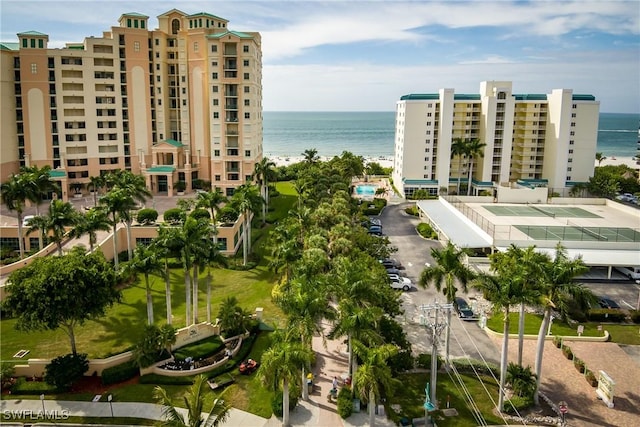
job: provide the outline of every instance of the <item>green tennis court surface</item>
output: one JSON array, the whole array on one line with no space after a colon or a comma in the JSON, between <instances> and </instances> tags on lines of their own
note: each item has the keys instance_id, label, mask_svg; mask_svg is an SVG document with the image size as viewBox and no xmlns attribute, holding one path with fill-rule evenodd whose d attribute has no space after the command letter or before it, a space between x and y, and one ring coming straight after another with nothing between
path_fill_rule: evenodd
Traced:
<instances>
[{"instance_id":1,"label":"green tennis court surface","mask_svg":"<svg viewBox=\"0 0 640 427\"><path fill-rule=\"evenodd\" d=\"M594 227L566 226L540 226L514 225L517 229L526 234L533 239L538 240L547 240L586 241L623 242L640 242L640 232L630 228Z\"/></svg>"},{"instance_id":2,"label":"green tennis court surface","mask_svg":"<svg viewBox=\"0 0 640 427\"><path fill-rule=\"evenodd\" d=\"M497 216L539 217L543 217L545 216L557 218L601 218L600 216L578 207L554 206L540 206L536 205L518 206L505 206L483 205L482 207Z\"/></svg>"}]
</instances>

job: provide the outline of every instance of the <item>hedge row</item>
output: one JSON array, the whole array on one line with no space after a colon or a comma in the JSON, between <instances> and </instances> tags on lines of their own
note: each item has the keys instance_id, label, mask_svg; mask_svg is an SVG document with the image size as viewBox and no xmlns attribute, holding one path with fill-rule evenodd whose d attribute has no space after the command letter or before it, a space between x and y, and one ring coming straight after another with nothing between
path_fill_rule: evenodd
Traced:
<instances>
[{"instance_id":1,"label":"hedge row","mask_svg":"<svg viewBox=\"0 0 640 427\"><path fill-rule=\"evenodd\" d=\"M621 322L624 322L626 318L626 314L625 313L615 309L593 309L588 311L588 319L591 321Z\"/></svg>"},{"instance_id":2,"label":"hedge row","mask_svg":"<svg viewBox=\"0 0 640 427\"><path fill-rule=\"evenodd\" d=\"M139 368L134 361L129 361L122 364L108 368L103 371L101 376L103 385L109 385L128 380L135 377L139 374Z\"/></svg>"},{"instance_id":3,"label":"hedge row","mask_svg":"<svg viewBox=\"0 0 640 427\"><path fill-rule=\"evenodd\" d=\"M213 339L202 340L192 344L189 344L178 349L174 353L175 358L184 360L188 357L192 357L195 360L208 357L217 353L223 349L224 345L218 336Z\"/></svg>"},{"instance_id":4,"label":"hedge row","mask_svg":"<svg viewBox=\"0 0 640 427\"><path fill-rule=\"evenodd\" d=\"M27 381L25 377L18 377L15 384L11 387L11 393L15 395L40 395L44 393L47 394L53 394L58 392L57 388L43 381Z\"/></svg>"}]
</instances>

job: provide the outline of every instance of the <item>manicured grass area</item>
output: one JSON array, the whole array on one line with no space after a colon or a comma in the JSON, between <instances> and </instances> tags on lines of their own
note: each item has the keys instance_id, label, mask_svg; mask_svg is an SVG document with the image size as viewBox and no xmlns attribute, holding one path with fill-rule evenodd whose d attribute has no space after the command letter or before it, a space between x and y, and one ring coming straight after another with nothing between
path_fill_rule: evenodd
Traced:
<instances>
[{"instance_id":1,"label":"manicured grass area","mask_svg":"<svg viewBox=\"0 0 640 427\"><path fill-rule=\"evenodd\" d=\"M447 427L458 426L473 426L478 424L463 397L460 384L455 380L456 376L451 371L451 376L444 372L438 372L437 397L441 408L447 408L447 400L449 396L449 407L457 409L459 416L446 417L439 411L435 411L432 415L438 425ZM430 374L428 373L402 374L398 378L403 384L388 400L390 404L399 404L402 409L397 413L393 412L392 419L397 422L403 417L409 419L424 417L425 388L430 379ZM481 376L484 386L477 377L461 373L460 377L488 424L503 424L503 420L492 413L494 408L491 398L497 403L498 389L496 382L491 377ZM487 395L486 387L490 395ZM390 407L386 409L393 411Z\"/></svg>"},{"instance_id":2,"label":"manicured grass area","mask_svg":"<svg viewBox=\"0 0 640 427\"><path fill-rule=\"evenodd\" d=\"M602 329L608 331L611 336L611 341L621 344L625 344L640 345L640 326L636 325L614 324L602 324ZM573 325L569 325L554 319L551 331L553 335L562 336L577 336L577 328L578 324ZM525 334L530 335L537 335L542 321L542 316L533 314L525 314ZM602 323L594 322L579 323L584 327L584 331L583 336L599 337L603 336L603 331L599 331L598 327ZM503 319L502 315L495 315L487 320L487 325L491 330L502 333L503 329ZM518 334L518 313L511 312L510 315L510 334Z\"/></svg>"},{"instance_id":3,"label":"manicured grass area","mask_svg":"<svg viewBox=\"0 0 640 427\"><path fill-rule=\"evenodd\" d=\"M153 426L156 422L153 420L138 418L116 417L86 417L70 416L70 417L57 421L60 423L78 425L90 425L94 424L99 425L140 425ZM30 418L12 418L11 422L21 422L27 425L31 425L35 420L29 417ZM39 420L37 421L48 422L48 420Z\"/></svg>"},{"instance_id":4,"label":"manicured grass area","mask_svg":"<svg viewBox=\"0 0 640 427\"><path fill-rule=\"evenodd\" d=\"M146 319L146 298L143 276L138 282L123 290L122 302L110 308L105 317L87 322L75 329L77 351L87 353L90 358L98 358L116 354L131 348L141 337ZM217 268L212 270L212 321L217 316L222 300L234 295L242 308L252 311L257 307L263 307L263 322L273 325L284 325L284 315L271 301L271 290L277 279L276 275L268 269L269 258L262 257L258 266L252 270L243 271ZM31 332L16 331L14 319L1 319L0 324L0 334L2 341L0 352L1 360L19 363L28 358L53 358L70 352L69 338L62 330ZM173 269L171 273L173 325L179 328L185 326L185 299L183 269ZM269 219L284 216L294 204L297 196L291 183L276 183L280 195L271 199L270 205L274 210L269 212ZM152 275L151 282L154 305L154 321L159 325L166 323L166 309L163 279ZM268 225L253 231L254 252L261 254L266 253L263 247L272 226ZM199 284L199 305L198 316L200 320L206 320L206 272L200 275ZM13 355L22 349L29 350L29 354L23 359L14 359ZM260 224L258 214L254 224Z\"/></svg>"}]
</instances>

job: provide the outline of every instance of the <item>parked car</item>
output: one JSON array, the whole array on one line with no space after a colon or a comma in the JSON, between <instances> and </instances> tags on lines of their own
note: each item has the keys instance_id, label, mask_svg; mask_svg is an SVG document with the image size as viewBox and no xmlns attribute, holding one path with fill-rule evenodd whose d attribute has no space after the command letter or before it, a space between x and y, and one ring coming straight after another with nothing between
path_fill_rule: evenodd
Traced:
<instances>
[{"instance_id":1,"label":"parked car","mask_svg":"<svg viewBox=\"0 0 640 427\"><path fill-rule=\"evenodd\" d=\"M391 268L386 268L387 274L393 274L400 275L400 270L394 267L389 267Z\"/></svg>"},{"instance_id":2,"label":"parked car","mask_svg":"<svg viewBox=\"0 0 640 427\"><path fill-rule=\"evenodd\" d=\"M382 227L382 223L380 219L376 218L371 218L369 219L370 225L376 225Z\"/></svg>"},{"instance_id":3,"label":"parked car","mask_svg":"<svg viewBox=\"0 0 640 427\"><path fill-rule=\"evenodd\" d=\"M413 285L412 281L408 278L400 276L396 274L390 274L389 277L390 281L390 285L393 289L397 289L405 291L409 291L411 289L416 289L415 285Z\"/></svg>"},{"instance_id":4,"label":"parked car","mask_svg":"<svg viewBox=\"0 0 640 427\"><path fill-rule=\"evenodd\" d=\"M620 307L615 301L607 297L600 297L598 303L601 308L610 309L619 309Z\"/></svg>"},{"instance_id":5,"label":"parked car","mask_svg":"<svg viewBox=\"0 0 640 427\"><path fill-rule=\"evenodd\" d=\"M465 299L461 297L455 298L454 307L455 307L459 317L464 320L471 320L475 319L475 315L471 308Z\"/></svg>"},{"instance_id":6,"label":"parked car","mask_svg":"<svg viewBox=\"0 0 640 427\"><path fill-rule=\"evenodd\" d=\"M24 227L28 227L30 226L29 222L36 216L33 215L27 215L23 217L22 226Z\"/></svg>"},{"instance_id":7,"label":"parked car","mask_svg":"<svg viewBox=\"0 0 640 427\"><path fill-rule=\"evenodd\" d=\"M620 201L627 202L636 203L638 199L636 196L630 193L626 193L619 195L615 198Z\"/></svg>"},{"instance_id":8,"label":"parked car","mask_svg":"<svg viewBox=\"0 0 640 427\"><path fill-rule=\"evenodd\" d=\"M388 259L383 259L378 261L386 268L395 268L399 269L401 268L401 264L396 260L395 259L387 258Z\"/></svg>"},{"instance_id":9,"label":"parked car","mask_svg":"<svg viewBox=\"0 0 640 427\"><path fill-rule=\"evenodd\" d=\"M631 280L636 279L640 279L640 266L632 266L628 267L614 267L617 271L623 274Z\"/></svg>"}]
</instances>

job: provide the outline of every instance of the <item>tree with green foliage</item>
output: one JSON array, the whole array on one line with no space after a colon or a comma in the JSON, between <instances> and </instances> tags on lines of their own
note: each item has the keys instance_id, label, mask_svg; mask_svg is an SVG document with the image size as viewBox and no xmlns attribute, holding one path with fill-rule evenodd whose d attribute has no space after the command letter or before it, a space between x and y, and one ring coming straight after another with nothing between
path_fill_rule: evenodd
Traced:
<instances>
[{"instance_id":1,"label":"tree with green foliage","mask_svg":"<svg viewBox=\"0 0 640 427\"><path fill-rule=\"evenodd\" d=\"M112 267L104 258L101 252L86 255L83 250L74 250L63 256L39 258L9 275L8 293L3 306L12 315L16 317L16 329L26 331L63 329L69 337L73 354L77 354L74 331L75 326L84 324L86 320L98 318L105 315L107 308L120 300L121 293L116 287L116 275Z\"/></svg>"},{"instance_id":2,"label":"tree with green foliage","mask_svg":"<svg viewBox=\"0 0 640 427\"><path fill-rule=\"evenodd\" d=\"M464 152L469 158L468 184L467 191L467 195L471 195L473 172L473 168L475 157L483 154L483 148L487 145L476 138L465 141L465 148Z\"/></svg>"},{"instance_id":3,"label":"tree with green foliage","mask_svg":"<svg viewBox=\"0 0 640 427\"><path fill-rule=\"evenodd\" d=\"M134 251L133 258L125 264L124 271L132 273L135 275L142 274L144 277L146 293L147 315L147 321L150 326L154 323L153 304L151 289L151 284L149 279L150 275L155 275L162 278L165 273L163 264L157 252L154 248L143 245L138 245Z\"/></svg>"},{"instance_id":4,"label":"tree with green foliage","mask_svg":"<svg viewBox=\"0 0 640 427\"><path fill-rule=\"evenodd\" d=\"M536 376L533 372L530 366L524 367L518 364L509 363L507 370L506 383L510 385L515 395L527 399L532 399L536 389Z\"/></svg>"},{"instance_id":5,"label":"tree with green foliage","mask_svg":"<svg viewBox=\"0 0 640 427\"><path fill-rule=\"evenodd\" d=\"M250 317L251 314L239 306L238 300L235 296L231 296L223 300L220 307L218 315L220 328L224 333L227 338L239 335L246 332Z\"/></svg>"},{"instance_id":6,"label":"tree with green foliage","mask_svg":"<svg viewBox=\"0 0 640 427\"><path fill-rule=\"evenodd\" d=\"M21 238L18 239L19 247L19 255L21 259L24 257L24 242L22 238L23 234L23 214L25 209L26 201L29 200L34 190L33 185L29 180L25 179L25 176L20 174L12 174L7 181L0 185L0 193L3 202L9 211L16 211L18 222L18 233Z\"/></svg>"},{"instance_id":7,"label":"tree with green foliage","mask_svg":"<svg viewBox=\"0 0 640 427\"><path fill-rule=\"evenodd\" d=\"M499 396L498 408L501 412L504 408L506 378L507 372L508 350L510 319L509 314L511 307L519 302L523 294L522 281L517 279L515 275L506 275L494 276L486 274L481 274L474 282L474 287L481 291L484 297L493 304L493 310L495 314L503 312L503 340L501 354L500 373Z\"/></svg>"},{"instance_id":8,"label":"tree with green foliage","mask_svg":"<svg viewBox=\"0 0 640 427\"><path fill-rule=\"evenodd\" d=\"M310 164L314 164L318 162L320 158L319 158L317 149L313 148L309 149L306 149L302 154L304 159L304 163Z\"/></svg>"},{"instance_id":9,"label":"tree with green foliage","mask_svg":"<svg viewBox=\"0 0 640 427\"><path fill-rule=\"evenodd\" d=\"M232 205L243 215L243 232L242 236L243 240L243 265L247 265L249 254L251 250L251 220L255 212L259 210L264 201L260 195L256 186L248 183L239 186L235 190L231 200Z\"/></svg>"},{"instance_id":10,"label":"tree with green foliage","mask_svg":"<svg viewBox=\"0 0 640 427\"><path fill-rule=\"evenodd\" d=\"M97 207L98 203L98 196L100 189L106 185L106 181L105 176L99 175L97 176L93 176L89 177L89 187L93 193L94 207Z\"/></svg>"},{"instance_id":11,"label":"tree with green foliage","mask_svg":"<svg viewBox=\"0 0 640 427\"><path fill-rule=\"evenodd\" d=\"M133 350L133 359L140 368L148 367L157 361L158 357L165 351L171 354L170 348L176 341L176 329L166 323L161 328L153 324L146 324L142 336L136 343Z\"/></svg>"},{"instance_id":12,"label":"tree with green foliage","mask_svg":"<svg viewBox=\"0 0 640 427\"><path fill-rule=\"evenodd\" d=\"M210 391L207 382L207 377L203 375L198 375L183 397L183 403L187 410L187 415L186 419L173 403L169 393L163 388L159 386L154 387L153 396L159 404L163 406L163 412L164 420L160 422L159 426L174 427L217 427L223 424L227 419L232 406L224 401L224 395L214 399L212 408L207 412L207 416L203 418L204 406L206 394Z\"/></svg>"},{"instance_id":13,"label":"tree with green foliage","mask_svg":"<svg viewBox=\"0 0 640 427\"><path fill-rule=\"evenodd\" d=\"M217 228L218 216L220 212L222 204L227 202L228 200L224 195L219 188L215 187L213 190L205 192L198 192L196 205L197 207L209 209L211 213L211 218L214 231L214 242L217 247Z\"/></svg>"},{"instance_id":14,"label":"tree with green foliage","mask_svg":"<svg viewBox=\"0 0 640 427\"><path fill-rule=\"evenodd\" d=\"M261 360L261 364L257 372L257 376L265 386L272 386L275 392L282 384L283 404L283 426L289 426L289 391L290 383L294 382L303 366L307 366L311 363L313 356L313 352L305 345L298 340L288 331L277 331L274 335L273 345L263 353Z\"/></svg>"},{"instance_id":15,"label":"tree with green foliage","mask_svg":"<svg viewBox=\"0 0 640 427\"><path fill-rule=\"evenodd\" d=\"M113 228L113 248L114 264L116 269L119 269L118 250L117 227L122 218L121 213L131 211L135 206L135 202L124 190L116 188L112 188L100 199L100 203L104 208L108 215L111 215L110 221Z\"/></svg>"},{"instance_id":16,"label":"tree with green foliage","mask_svg":"<svg viewBox=\"0 0 640 427\"><path fill-rule=\"evenodd\" d=\"M603 161L608 157L604 156L602 152L598 152L595 154L595 158L597 162L598 160L598 166L600 166L602 162Z\"/></svg>"},{"instance_id":17,"label":"tree with green foliage","mask_svg":"<svg viewBox=\"0 0 640 427\"><path fill-rule=\"evenodd\" d=\"M451 303L455 300L457 289L456 284L456 280L460 283L461 289L466 293L468 283L474 278L474 274L465 264L464 258L470 255L470 251L467 248L459 249L449 240L443 249L431 248L431 255L437 264L424 268L420 276L419 285L424 288L434 284L437 290L442 292L447 299L447 302Z\"/></svg>"},{"instance_id":18,"label":"tree with green foliage","mask_svg":"<svg viewBox=\"0 0 640 427\"><path fill-rule=\"evenodd\" d=\"M49 206L47 215L46 216L46 229L49 241L55 243L58 250L58 254L62 256L62 243L67 234L67 230L73 227L77 224L80 214L78 213L70 202L64 202L61 200L52 200Z\"/></svg>"},{"instance_id":19,"label":"tree with green foliage","mask_svg":"<svg viewBox=\"0 0 640 427\"><path fill-rule=\"evenodd\" d=\"M172 324L172 302L170 276L170 272L168 260L171 256L179 257L181 249L180 244L180 230L174 227L167 227L161 224L158 230L158 235L152 242L150 246L158 255L164 259L164 271L163 276L165 283L166 317L168 326Z\"/></svg>"},{"instance_id":20,"label":"tree with green foliage","mask_svg":"<svg viewBox=\"0 0 640 427\"><path fill-rule=\"evenodd\" d=\"M54 386L59 390L68 391L73 384L83 377L89 368L89 363L87 359L87 354L77 354L73 353L55 358L45 367L45 372L44 379L47 384Z\"/></svg>"},{"instance_id":21,"label":"tree with green foliage","mask_svg":"<svg viewBox=\"0 0 640 427\"><path fill-rule=\"evenodd\" d=\"M398 354L398 347L388 344L371 348L354 339L353 343L355 352L362 362L353 380L353 385L356 392L364 402L368 402L369 426L375 427L375 409L377 405L377 401L382 395L382 391L391 392L394 381L392 373L388 363L389 359Z\"/></svg>"},{"instance_id":22,"label":"tree with green foliage","mask_svg":"<svg viewBox=\"0 0 640 427\"><path fill-rule=\"evenodd\" d=\"M453 138L451 146L451 157L452 159L457 156L458 160L458 173L456 191L456 195L460 194L461 171L461 167L462 157L466 152L466 142L461 138Z\"/></svg>"},{"instance_id":23,"label":"tree with green foliage","mask_svg":"<svg viewBox=\"0 0 640 427\"><path fill-rule=\"evenodd\" d=\"M539 330L536 350L535 371L537 379L536 391L534 397L534 402L538 405L538 394L542 373L542 367L545 339L549 326L552 311L560 313L561 317L566 320L570 304L576 305L580 309L587 311L591 305L595 303L597 299L590 289L576 281L576 278L589 270L580 257L571 259L567 256L566 251L562 245L557 244L555 256L550 264L545 268L541 293L541 302L544 309L543 320Z\"/></svg>"},{"instance_id":24,"label":"tree with green foliage","mask_svg":"<svg viewBox=\"0 0 640 427\"><path fill-rule=\"evenodd\" d=\"M74 227L70 232L70 237L76 238L80 238L85 234L89 236L89 251L92 252L97 242L97 231L109 231L111 226L107 213L104 209L93 208L88 211L78 216Z\"/></svg>"},{"instance_id":25,"label":"tree with green foliage","mask_svg":"<svg viewBox=\"0 0 640 427\"><path fill-rule=\"evenodd\" d=\"M523 249L512 243L505 252L497 252L489 256L491 264L490 268L496 275L513 275L520 280L522 288L526 290L520 303L518 338L518 365L522 367L522 358L524 342L525 312L525 306L529 304L537 305L539 302L539 292L542 286L545 268L549 265L551 261L549 257L544 253L537 252L535 246L531 246L525 249Z\"/></svg>"},{"instance_id":26,"label":"tree with green foliage","mask_svg":"<svg viewBox=\"0 0 640 427\"><path fill-rule=\"evenodd\" d=\"M47 230L48 224L49 222L47 216L37 215L30 218L26 221L24 225L28 227L26 232L29 234L35 231L38 231L38 242L39 250L43 250L45 241L48 245Z\"/></svg>"},{"instance_id":27,"label":"tree with green foliage","mask_svg":"<svg viewBox=\"0 0 640 427\"><path fill-rule=\"evenodd\" d=\"M587 184L587 188L590 193L594 195L609 198L613 198L617 193L621 191L621 187L620 182L623 176L620 169L614 166L595 167L594 176L589 178L589 183Z\"/></svg>"},{"instance_id":28,"label":"tree with green foliage","mask_svg":"<svg viewBox=\"0 0 640 427\"><path fill-rule=\"evenodd\" d=\"M252 177L260 188L260 193L264 201L262 205L262 221L263 225L266 224L266 215L268 211L269 203L269 182L275 178L275 173L274 171L275 163L267 157L264 157L254 165L254 172Z\"/></svg>"},{"instance_id":29,"label":"tree with green foliage","mask_svg":"<svg viewBox=\"0 0 640 427\"><path fill-rule=\"evenodd\" d=\"M22 168L20 173L24 175L26 179L31 182L31 193L29 199L35 206L36 210L36 215L39 215L39 207L43 199L51 192L55 192L59 191L59 187L50 177L51 168L48 164L40 168L35 165L34 166L24 167Z\"/></svg>"}]
</instances>

